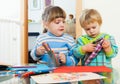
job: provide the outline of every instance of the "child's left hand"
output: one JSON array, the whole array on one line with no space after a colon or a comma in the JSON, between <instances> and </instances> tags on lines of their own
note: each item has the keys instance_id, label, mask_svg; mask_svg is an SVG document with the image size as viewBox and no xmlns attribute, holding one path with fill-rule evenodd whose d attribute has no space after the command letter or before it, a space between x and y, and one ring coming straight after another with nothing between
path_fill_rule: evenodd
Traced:
<instances>
[{"instance_id":1,"label":"child's left hand","mask_svg":"<svg viewBox=\"0 0 120 84\"><path fill-rule=\"evenodd\" d=\"M102 44L103 49L106 49L110 47L111 45L109 40L104 39L103 43Z\"/></svg>"},{"instance_id":2,"label":"child's left hand","mask_svg":"<svg viewBox=\"0 0 120 84\"><path fill-rule=\"evenodd\" d=\"M65 64L66 62L66 58L65 54L61 53L60 52L59 57L60 61Z\"/></svg>"}]
</instances>

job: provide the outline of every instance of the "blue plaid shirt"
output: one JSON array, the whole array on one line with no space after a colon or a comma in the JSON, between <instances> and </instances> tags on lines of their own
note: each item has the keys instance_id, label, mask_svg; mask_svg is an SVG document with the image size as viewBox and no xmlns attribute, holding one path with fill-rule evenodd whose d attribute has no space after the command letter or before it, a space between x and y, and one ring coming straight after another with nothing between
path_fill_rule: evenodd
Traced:
<instances>
[{"instance_id":1,"label":"blue plaid shirt","mask_svg":"<svg viewBox=\"0 0 120 84\"><path fill-rule=\"evenodd\" d=\"M82 63L83 66L85 64L84 57L85 57L87 53L83 53L81 47L87 44L96 40L100 38L104 38L109 40L111 44L112 50L109 54L106 54L102 48L99 53L98 52L95 58L91 60L89 64L86 65L89 66L103 66L104 65L108 67L112 67L111 62L111 58L115 57L117 55L118 51L118 46L116 45L114 37L104 33L102 33L100 34L95 38L92 38L86 35L80 36L77 40L77 44L75 48L73 49L74 53L74 54L77 58L81 59Z\"/></svg>"}]
</instances>

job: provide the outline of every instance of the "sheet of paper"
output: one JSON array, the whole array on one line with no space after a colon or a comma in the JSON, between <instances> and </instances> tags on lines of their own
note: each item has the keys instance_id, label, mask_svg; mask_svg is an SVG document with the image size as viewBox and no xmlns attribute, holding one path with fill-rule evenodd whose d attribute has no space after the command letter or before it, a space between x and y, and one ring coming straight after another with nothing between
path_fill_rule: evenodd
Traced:
<instances>
[{"instance_id":1,"label":"sheet of paper","mask_svg":"<svg viewBox=\"0 0 120 84\"><path fill-rule=\"evenodd\" d=\"M54 73L44 74L32 76L31 77L35 82L39 84L40 82L40 84L43 83L58 83L67 82L71 82L85 80L102 79L107 77L105 77L100 75L99 75L95 73L89 72L83 72L79 73Z\"/></svg>"}]
</instances>

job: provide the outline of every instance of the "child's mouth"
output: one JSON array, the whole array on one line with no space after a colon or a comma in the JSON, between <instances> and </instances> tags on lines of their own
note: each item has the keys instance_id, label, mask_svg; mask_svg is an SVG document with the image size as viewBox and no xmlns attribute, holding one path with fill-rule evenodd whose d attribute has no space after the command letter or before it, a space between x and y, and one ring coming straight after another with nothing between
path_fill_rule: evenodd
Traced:
<instances>
[{"instance_id":1,"label":"child's mouth","mask_svg":"<svg viewBox=\"0 0 120 84\"><path fill-rule=\"evenodd\" d=\"M59 29L60 31L64 31L64 29Z\"/></svg>"}]
</instances>

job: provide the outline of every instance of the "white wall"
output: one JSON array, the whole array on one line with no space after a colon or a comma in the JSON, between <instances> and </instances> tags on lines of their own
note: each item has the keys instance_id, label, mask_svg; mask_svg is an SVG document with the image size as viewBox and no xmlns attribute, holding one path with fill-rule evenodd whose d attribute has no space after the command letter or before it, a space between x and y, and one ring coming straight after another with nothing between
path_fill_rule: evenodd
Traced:
<instances>
[{"instance_id":1,"label":"white wall","mask_svg":"<svg viewBox=\"0 0 120 84\"><path fill-rule=\"evenodd\" d=\"M44 4L45 6L44 1L45 0L38 0L39 2L39 4L37 4L38 6L39 7L35 8L31 5L33 5L33 0L28 0L28 19L31 19L33 21L29 23L28 26L28 32L37 32L42 33L43 29L41 20L41 16L44 9Z\"/></svg>"},{"instance_id":2,"label":"white wall","mask_svg":"<svg viewBox=\"0 0 120 84\"><path fill-rule=\"evenodd\" d=\"M19 65L21 62L21 24L22 22L20 21L21 7L21 0L0 0L0 62L1 62L12 65Z\"/></svg>"},{"instance_id":3,"label":"white wall","mask_svg":"<svg viewBox=\"0 0 120 84\"><path fill-rule=\"evenodd\" d=\"M42 13L43 13L45 6L45 0L40 0L40 5L38 9L33 9L35 8L31 7L32 2L33 4L32 0L28 0L28 18L33 20L35 22L40 22ZM59 6L64 9L67 15L67 19L69 14L73 14L75 17L75 13L76 11L75 10L76 6L75 8L76 2L75 0L70 0L72 1L68 0L53 0L53 5L58 6Z\"/></svg>"},{"instance_id":4,"label":"white wall","mask_svg":"<svg viewBox=\"0 0 120 84\"><path fill-rule=\"evenodd\" d=\"M67 15L67 18L65 19L68 19L68 15L71 14L73 14L75 18L76 10L76 0L54 0L54 5L59 6L64 9Z\"/></svg>"},{"instance_id":5,"label":"white wall","mask_svg":"<svg viewBox=\"0 0 120 84\"><path fill-rule=\"evenodd\" d=\"M119 31L120 25L119 21L120 23L119 19L120 21L120 9L119 0L83 0L83 9L88 8L93 8L99 11L103 19L103 23L101 27L102 32L105 32L110 34L114 36L120 50L120 36ZM113 58L113 67L115 67L119 68L120 64L120 59L119 61L120 57L120 53L116 56L118 57Z\"/></svg>"},{"instance_id":6,"label":"white wall","mask_svg":"<svg viewBox=\"0 0 120 84\"><path fill-rule=\"evenodd\" d=\"M0 18L14 19L15 20L20 21L20 13L21 15L20 10L20 5L21 1L20 3L21 0L0 0Z\"/></svg>"}]
</instances>

